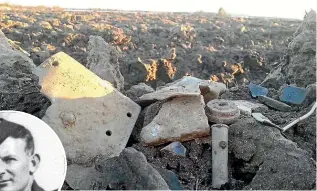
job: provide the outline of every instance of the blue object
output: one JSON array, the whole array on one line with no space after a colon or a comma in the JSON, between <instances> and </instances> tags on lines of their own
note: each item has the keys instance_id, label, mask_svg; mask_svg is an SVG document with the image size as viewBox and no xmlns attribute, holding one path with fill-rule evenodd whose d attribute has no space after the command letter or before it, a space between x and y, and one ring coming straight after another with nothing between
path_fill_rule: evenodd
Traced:
<instances>
[{"instance_id":1,"label":"blue object","mask_svg":"<svg viewBox=\"0 0 317 191\"><path fill-rule=\"evenodd\" d=\"M304 88L300 88L293 86L286 86L282 91L282 95L280 95L280 99L281 101L290 103L299 105L302 104L306 97L308 92L308 90Z\"/></svg>"},{"instance_id":2,"label":"blue object","mask_svg":"<svg viewBox=\"0 0 317 191\"><path fill-rule=\"evenodd\" d=\"M156 168L160 174L166 182L168 185L170 190L183 190L182 186L178 178L177 177L172 171L164 169L165 168L157 168L156 166Z\"/></svg>"},{"instance_id":3,"label":"blue object","mask_svg":"<svg viewBox=\"0 0 317 191\"><path fill-rule=\"evenodd\" d=\"M268 92L268 89L258 85L256 85L252 83L251 82L248 86L249 89L251 93L251 96L254 98L260 96L267 96Z\"/></svg>"},{"instance_id":4,"label":"blue object","mask_svg":"<svg viewBox=\"0 0 317 191\"><path fill-rule=\"evenodd\" d=\"M183 189L180 182L174 173L171 171L172 174L170 176L170 189L173 190L183 190Z\"/></svg>"},{"instance_id":5,"label":"blue object","mask_svg":"<svg viewBox=\"0 0 317 191\"><path fill-rule=\"evenodd\" d=\"M177 141L175 145L173 145L174 152L179 155L184 155L185 157L186 150L184 146L178 142ZM173 142L172 144L174 144Z\"/></svg>"},{"instance_id":6,"label":"blue object","mask_svg":"<svg viewBox=\"0 0 317 191\"><path fill-rule=\"evenodd\" d=\"M185 156L186 156L186 148L179 142L174 142L170 144L162 149L162 150L166 150L171 152L172 153L176 155Z\"/></svg>"}]
</instances>

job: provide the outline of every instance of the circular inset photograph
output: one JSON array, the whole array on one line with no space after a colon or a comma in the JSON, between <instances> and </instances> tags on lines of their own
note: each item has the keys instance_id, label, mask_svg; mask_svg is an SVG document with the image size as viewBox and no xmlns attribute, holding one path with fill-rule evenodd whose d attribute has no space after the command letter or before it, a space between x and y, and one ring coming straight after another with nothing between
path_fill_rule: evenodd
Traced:
<instances>
[{"instance_id":1,"label":"circular inset photograph","mask_svg":"<svg viewBox=\"0 0 317 191\"><path fill-rule=\"evenodd\" d=\"M66 154L63 146L59 138L49 125L40 119L27 113L16 111L0 111L0 191L42 191L61 190L63 184L66 176L67 166Z\"/></svg>"}]
</instances>

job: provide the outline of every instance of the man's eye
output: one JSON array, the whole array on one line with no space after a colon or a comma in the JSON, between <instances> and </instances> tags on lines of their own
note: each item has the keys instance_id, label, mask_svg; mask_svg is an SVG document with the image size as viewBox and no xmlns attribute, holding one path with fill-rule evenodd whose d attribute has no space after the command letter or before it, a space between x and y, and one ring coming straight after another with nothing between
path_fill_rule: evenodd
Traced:
<instances>
[{"instance_id":1,"label":"man's eye","mask_svg":"<svg viewBox=\"0 0 317 191\"><path fill-rule=\"evenodd\" d=\"M4 162L9 162L16 161L16 159L15 158L7 157L9 158L4 158Z\"/></svg>"}]
</instances>

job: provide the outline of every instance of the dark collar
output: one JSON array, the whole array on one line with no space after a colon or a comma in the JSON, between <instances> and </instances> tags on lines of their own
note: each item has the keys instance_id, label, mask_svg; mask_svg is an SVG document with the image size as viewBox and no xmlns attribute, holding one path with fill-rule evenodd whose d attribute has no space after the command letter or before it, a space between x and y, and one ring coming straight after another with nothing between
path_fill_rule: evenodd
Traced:
<instances>
[{"instance_id":1,"label":"dark collar","mask_svg":"<svg viewBox=\"0 0 317 191\"><path fill-rule=\"evenodd\" d=\"M36 182L37 181L33 181L32 188L31 186L31 191L44 191L44 189L39 186Z\"/></svg>"}]
</instances>

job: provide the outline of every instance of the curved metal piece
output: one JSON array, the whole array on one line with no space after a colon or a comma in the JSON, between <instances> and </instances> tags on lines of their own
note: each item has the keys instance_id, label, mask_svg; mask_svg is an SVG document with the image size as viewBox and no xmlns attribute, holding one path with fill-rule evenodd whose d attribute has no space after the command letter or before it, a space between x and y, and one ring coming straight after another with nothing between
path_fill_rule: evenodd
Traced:
<instances>
[{"instance_id":1,"label":"curved metal piece","mask_svg":"<svg viewBox=\"0 0 317 191\"><path fill-rule=\"evenodd\" d=\"M315 101L314 104L310 111L306 114L300 117L284 127L283 129L282 127L282 132L284 132L295 125L296 124L301 121L307 118L314 113L315 110L317 106L317 104Z\"/></svg>"}]
</instances>

